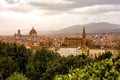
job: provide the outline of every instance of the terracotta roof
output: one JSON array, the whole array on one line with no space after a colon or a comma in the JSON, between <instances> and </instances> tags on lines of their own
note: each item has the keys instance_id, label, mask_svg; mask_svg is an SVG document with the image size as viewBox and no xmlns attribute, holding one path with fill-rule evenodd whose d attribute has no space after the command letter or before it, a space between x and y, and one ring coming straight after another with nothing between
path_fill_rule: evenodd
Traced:
<instances>
[{"instance_id":1,"label":"terracotta roof","mask_svg":"<svg viewBox=\"0 0 120 80\"><path fill-rule=\"evenodd\" d=\"M34 28L34 27L30 30L29 35L32 35L37 34L36 30Z\"/></svg>"},{"instance_id":2,"label":"terracotta roof","mask_svg":"<svg viewBox=\"0 0 120 80\"><path fill-rule=\"evenodd\" d=\"M82 40L82 38L65 38L65 40Z\"/></svg>"}]
</instances>

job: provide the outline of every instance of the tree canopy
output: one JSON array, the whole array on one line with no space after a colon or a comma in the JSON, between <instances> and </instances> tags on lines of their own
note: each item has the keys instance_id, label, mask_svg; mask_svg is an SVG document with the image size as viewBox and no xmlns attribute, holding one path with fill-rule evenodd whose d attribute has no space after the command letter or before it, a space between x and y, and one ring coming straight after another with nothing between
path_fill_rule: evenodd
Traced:
<instances>
[{"instance_id":1,"label":"tree canopy","mask_svg":"<svg viewBox=\"0 0 120 80\"><path fill-rule=\"evenodd\" d=\"M10 44L12 43L1 43L0 41L0 75L5 79L9 76L14 72L16 72L25 73L26 71L26 67L28 60L29 57L32 53L33 52L29 50L24 47L24 45L19 45L15 43Z\"/></svg>"},{"instance_id":2,"label":"tree canopy","mask_svg":"<svg viewBox=\"0 0 120 80\"><path fill-rule=\"evenodd\" d=\"M116 56L112 56L112 54L111 52L107 52L103 54L101 54L97 57L96 55L95 60L88 56L83 54L74 56L72 55L66 57L62 56L61 56L57 53L44 48L38 50L34 52L28 49L23 45L19 45L15 43L1 43L0 41L0 80L20 80L24 79L33 80L55 80L53 79L60 80L74 80L78 79L79 80L79 78L84 80L88 79L92 75L92 78L89 79L98 79L98 78L102 79L104 79L99 77L103 77L107 80L109 76L114 76L116 80L117 79L120 71L119 68L120 64L119 66L120 53ZM116 75L117 77L117 78L115 77ZM91 74L95 74L93 75ZM111 79L113 78L109 78ZM82 74L84 75L81 75Z\"/></svg>"}]
</instances>

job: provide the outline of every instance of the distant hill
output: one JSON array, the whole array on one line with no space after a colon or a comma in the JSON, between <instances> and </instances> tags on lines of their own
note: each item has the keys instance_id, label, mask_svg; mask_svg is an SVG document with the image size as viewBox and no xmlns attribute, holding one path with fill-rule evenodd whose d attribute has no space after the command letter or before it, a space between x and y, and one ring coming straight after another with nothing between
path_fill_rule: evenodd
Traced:
<instances>
[{"instance_id":1,"label":"distant hill","mask_svg":"<svg viewBox=\"0 0 120 80\"><path fill-rule=\"evenodd\" d=\"M120 32L120 25L116 24L113 24L105 22L100 22L98 23L91 23L84 25L86 29L86 32L89 33L100 33L113 32ZM83 25L76 25L72 26L59 30L54 33L58 34L81 34L82 33Z\"/></svg>"}]
</instances>

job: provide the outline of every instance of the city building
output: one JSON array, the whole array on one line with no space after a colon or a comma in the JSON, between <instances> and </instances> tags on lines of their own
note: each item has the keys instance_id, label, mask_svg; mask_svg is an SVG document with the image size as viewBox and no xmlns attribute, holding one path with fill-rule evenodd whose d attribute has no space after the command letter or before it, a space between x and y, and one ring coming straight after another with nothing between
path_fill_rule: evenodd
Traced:
<instances>
[{"instance_id":1,"label":"city building","mask_svg":"<svg viewBox=\"0 0 120 80\"><path fill-rule=\"evenodd\" d=\"M34 51L34 50L38 50L40 48L46 48L50 50L52 50L59 53L61 56L76 55L83 54L88 55L94 57L94 55L99 55L100 52L101 54L107 51L111 51L113 54L117 51L116 49L120 48L119 45L120 41L120 37L119 35L107 34L91 34L86 36L86 34L85 27L83 27L82 35L75 34L73 35L43 35L45 36L41 35L38 36L37 32L34 28L33 26L32 29L27 33L29 34L25 35L21 34L21 30L18 30L17 33L14 34L14 36L10 36L2 37L0 39L1 42L9 43L13 43L15 42L20 45L23 44L25 45L25 47L30 49Z\"/></svg>"},{"instance_id":2,"label":"city building","mask_svg":"<svg viewBox=\"0 0 120 80\"><path fill-rule=\"evenodd\" d=\"M62 45L62 46L71 47L83 47L91 45L90 44L90 40L86 38L85 26L83 29L82 38L71 38L65 37L63 42Z\"/></svg>"},{"instance_id":3,"label":"city building","mask_svg":"<svg viewBox=\"0 0 120 80\"><path fill-rule=\"evenodd\" d=\"M75 49L73 51L76 51L76 54L80 53L79 54L82 54L82 53L86 55L89 55L89 49L88 46L90 45L90 40L88 38L86 38L86 32L85 32L85 27L83 27L83 33L82 33L82 38L68 38L68 37L65 37L65 38L61 46L59 47L62 48L62 49L58 49L58 52L64 52L59 50L70 51L70 50L65 50L65 49ZM65 49L63 49L64 47ZM57 48L58 48L58 47ZM66 52L67 53L67 52Z\"/></svg>"},{"instance_id":4,"label":"city building","mask_svg":"<svg viewBox=\"0 0 120 80\"><path fill-rule=\"evenodd\" d=\"M14 37L18 39L22 38L21 37L21 31L19 30L18 29L17 33L18 34L14 33Z\"/></svg>"}]
</instances>

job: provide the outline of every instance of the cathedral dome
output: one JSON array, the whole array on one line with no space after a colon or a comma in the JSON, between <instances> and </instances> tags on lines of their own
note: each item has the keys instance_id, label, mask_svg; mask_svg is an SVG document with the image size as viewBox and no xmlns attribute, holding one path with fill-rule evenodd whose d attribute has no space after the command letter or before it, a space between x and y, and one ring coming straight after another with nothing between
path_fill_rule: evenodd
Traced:
<instances>
[{"instance_id":1,"label":"cathedral dome","mask_svg":"<svg viewBox=\"0 0 120 80\"><path fill-rule=\"evenodd\" d=\"M37 35L37 33L35 29L34 28L34 27L30 30L29 35Z\"/></svg>"}]
</instances>

